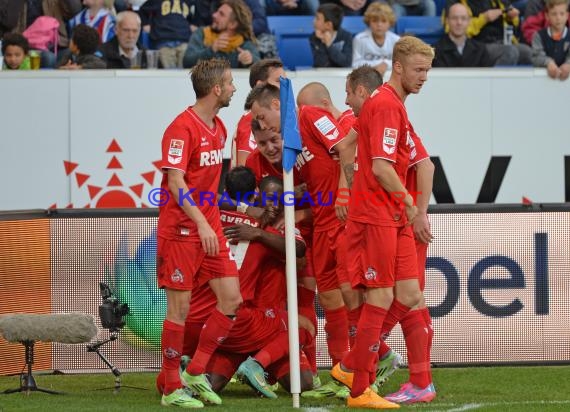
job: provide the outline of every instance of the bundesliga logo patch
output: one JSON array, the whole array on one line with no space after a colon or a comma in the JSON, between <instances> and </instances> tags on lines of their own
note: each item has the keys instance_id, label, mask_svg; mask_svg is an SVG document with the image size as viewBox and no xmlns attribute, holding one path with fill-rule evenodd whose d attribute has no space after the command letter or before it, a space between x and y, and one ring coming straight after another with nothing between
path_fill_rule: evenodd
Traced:
<instances>
[{"instance_id":1,"label":"bundesliga logo patch","mask_svg":"<svg viewBox=\"0 0 570 412\"><path fill-rule=\"evenodd\" d=\"M389 128L384 128L383 139L383 150L388 154L393 154L395 151L395 147L398 134L398 130L397 129Z\"/></svg>"},{"instance_id":2,"label":"bundesliga logo patch","mask_svg":"<svg viewBox=\"0 0 570 412\"><path fill-rule=\"evenodd\" d=\"M380 347L379 343L375 343L377 344L372 345L369 347L369 351L372 352L377 353L379 350L379 345Z\"/></svg>"},{"instance_id":3,"label":"bundesliga logo patch","mask_svg":"<svg viewBox=\"0 0 570 412\"><path fill-rule=\"evenodd\" d=\"M164 350L164 354L168 359L172 359L178 357L176 356L180 356L178 352L172 348L169 347Z\"/></svg>"}]
</instances>

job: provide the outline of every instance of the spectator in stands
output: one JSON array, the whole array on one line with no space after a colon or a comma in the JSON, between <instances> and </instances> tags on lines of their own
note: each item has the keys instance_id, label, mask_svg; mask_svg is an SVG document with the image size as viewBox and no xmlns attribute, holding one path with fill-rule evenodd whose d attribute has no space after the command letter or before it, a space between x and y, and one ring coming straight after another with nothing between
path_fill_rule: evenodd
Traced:
<instances>
[{"instance_id":1,"label":"spectator in stands","mask_svg":"<svg viewBox=\"0 0 570 412\"><path fill-rule=\"evenodd\" d=\"M82 0L86 8L81 11L69 21L69 27L72 34L75 27L79 24L85 24L96 29L99 34L102 44L112 39L115 35L115 14L113 4L113 0Z\"/></svg>"},{"instance_id":2,"label":"spectator in stands","mask_svg":"<svg viewBox=\"0 0 570 412\"><path fill-rule=\"evenodd\" d=\"M435 57L433 63L433 67L487 67L492 66L492 62L484 44L467 37L467 29L470 19L468 10L462 3L456 3L450 7L446 17L446 23L449 27L449 32L442 37L435 45Z\"/></svg>"},{"instance_id":3,"label":"spectator in stands","mask_svg":"<svg viewBox=\"0 0 570 412\"><path fill-rule=\"evenodd\" d=\"M265 9L261 4L259 0L244 0L251 11L252 15L253 32L256 38L259 52L261 58L274 58L278 56L275 36L270 32ZM220 0L211 1L209 0L195 0L195 10L194 17L192 21L193 25L198 26L206 26L211 25L213 15L220 5Z\"/></svg>"},{"instance_id":4,"label":"spectator in stands","mask_svg":"<svg viewBox=\"0 0 570 412\"><path fill-rule=\"evenodd\" d=\"M521 30L523 39L527 44L531 45L534 34L540 30L549 26L545 16L546 7L545 0L529 0L525 12L525 16L521 26Z\"/></svg>"},{"instance_id":5,"label":"spectator in stands","mask_svg":"<svg viewBox=\"0 0 570 412\"><path fill-rule=\"evenodd\" d=\"M343 16L343 11L341 7L332 3L320 5L314 19L314 32L309 39L313 56L314 63L313 67L351 67L352 61L352 44L353 38L351 33L341 28Z\"/></svg>"},{"instance_id":6,"label":"spectator in stands","mask_svg":"<svg viewBox=\"0 0 570 412\"><path fill-rule=\"evenodd\" d=\"M191 34L190 24L192 20L191 7L194 5L192 0L147 0L141 7L139 11L144 31L150 33L150 38L152 47L159 50L159 57L162 67L167 69L182 68L182 62Z\"/></svg>"},{"instance_id":7,"label":"spectator in stands","mask_svg":"<svg viewBox=\"0 0 570 412\"><path fill-rule=\"evenodd\" d=\"M321 5L331 3L341 6L346 16L362 15L365 11L367 7L370 3L375 0L321 0L320 3Z\"/></svg>"},{"instance_id":8,"label":"spectator in stands","mask_svg":"<svg viewBox=\"0 0 570 412\"><path fill-rule=\"evenodd\" d=\"M511 6L510 0L447 0L447 11L451 5L459 2L463 3L470 11L472 16L467 31L468 36L485 44L494 66L529 65L532 63L532 50L528 45L520 44L515 36L508 36L508 32L504 31L507 27L511 28L515 28L519 26L519 10ZM449 28L447 25L446 32Z\"/></svg>"},{"instance_id":9,"label":"spectator in stands","mask_svg":"<svg viewBox=\"0 0 570 412\"><path fill-rule=\"evenodd\" d=\"M220 6L212 17L212 25L199 28L192 34L182 65L187 68L192 67L199 61L215 57L228 59L232 68L243 68L248 67L261 58L256 45L256 41L252 29L252 13L243 0L223 0Z\"/></svg>"},{"instance_id":10,"label":"spectator in stands","mask_svg":"<svg viewBox=\"0 0 570 412\"><path fill-rule=\"evenodd\" d=\"M138 42L141 30L141 20L138 14L132 11L124 11L117 14L116 36L112 39L101 46L101 50L103 59L106 63L108 69L129 69L132 65L131 63L140 51L142 55L141 64L141 68L146 68L147 64L143 47Z\"/></svg>"},{"instance_id":11,"label":"spectator in stands","mask_svg":"<svg viewBox=\"0 0 570 412\"><path fill-rule=\"evenodd\" d=\"M389 4L393 9L396 19L398 19L403 16L436 16L436 5L434 0L378 0L381 2Z\"/></svg>"},{"instance_id":12,"label":"spectator in stands","mask_svg":"<svg viewBox=\"0 0 570 412\"><path fill-rule=\"evenodd\" d=\"M3 57L2 68L6 70L30 70L31 68L30 59L28 55L30 47L27 39L22 35L18 33L6 33L2 39L2 47L1 49Z\"/></svg>"},{"instance_id":13,"label":"spectator in stands","mask_svg":"<svg viewBox=\"0 0 570 412\"><path fill-rule=\"evenodd\" d=\"M266 15L315 15L316 12L319 5L319 0L264 0L265 5Z\"/></svg>"},{"instance_id":14,"label":"spectator in stands","mask_svg":"<svg viewBox=\"0 0 570 412\"><path fill-rule=\"evenodd\" d=\"M55 18L59 23L59 32L58 51L67 48L69 44L69 37L67 27L67 21L81 10L81 0L0 0L0 32L12 32L21 33L35 21L40 16L47 16ZM40 66L44 68L53 68L56 63L55 49L50 51L46 50L41 50L41 62Z\"/></svg>"},{"instance_id":15,"label":"spectator in stands","mask_svg":"<svg viewBox=\"0 0 570 412\"><path fill-rule=\"evenodd\" d=\"M567 26L569 13L568 8L569 0L546 0L546 19L549 26L535 33L532 40L533 58L533 64L537 67L546 67L548 75L554 79L567 80L570 73L570 31Z\"/></svg>"},{"instance_id":16,"label":"spectator in stands","mask_svg":"<svg viewBox=\"0 0 570 412\"><path fill-rule=\"evenodd\" d=\"M95 55L99 46L100 42L99 34L96 29L84 24L79 24L74 28L69 47L61 56L58 66L59 69L75 70L76 69L106 69L106 63L100 58Z\"/></svg>"},{"instance_id":17,"label":"spectator in stands","mask_svg":"<svg viewBox=\"0 0 570 412\"><path fill-rule=\"evenodd\" d=\"M396 18L390 6L384 3L374 2L368 7L364 15L364 20L368 27L364 32L359 33L354 37L353 48L352 67L357 68L366 64L372 66L382 74L391 68L393 47L400 37L388 29L395 24Z\"/></svg>"}]
</instances>

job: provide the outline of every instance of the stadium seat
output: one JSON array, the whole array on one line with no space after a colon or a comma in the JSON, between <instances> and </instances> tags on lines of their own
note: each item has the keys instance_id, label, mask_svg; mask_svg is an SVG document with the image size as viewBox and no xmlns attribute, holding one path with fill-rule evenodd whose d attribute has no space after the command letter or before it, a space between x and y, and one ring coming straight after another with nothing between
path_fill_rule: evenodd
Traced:
<instances>
[{"instance_id":1,"label":"stadium seat","mask_svg":"<svg viewBox=\"0 0 570 412\"><path fill-rule=\"evenodd\" d=\"M364 22L363 16L345 16L342 22L341 27L350 32L354 35L363 31L367 28L366 24Z\"/></svg>"},{"instance_id":2,"label":"stadium seat","mask_svg":"<svg viewBox=\"0 0 570 412\"><path fill-rule=\"evenodd\" d=\"M435 0L436 8L436 14L437 16L441 16L444 9L445 9L446 5L446 0Z\"/></svg>"},{"instance_id":3,"label":"stadium seat","mask_svg":"<svg viewBox=\"0 0 570 412\"><path fill-rule=\"evenodd\" d=\"M396 33L401 36L405 34L410 34L418 37L429 44L433 44L438 41L440 37L444 34L444 32L440 16L429 17L427 16L403 16L398 19L396 23Z\"/></svg>"},{"instance_id":4,"label":"stadium seat","mask_svg":"<svg viewBox=\"0 0 570 412\"><path fill-rule=\"evenodd\" d=\"M303 67L313 67L313 59L310 47L309 38L314 31L313 24L314 16L267 16L269 28L276 38L276 44L279 55L285 67L292 70Z\"/></svg>"}]
</instances>

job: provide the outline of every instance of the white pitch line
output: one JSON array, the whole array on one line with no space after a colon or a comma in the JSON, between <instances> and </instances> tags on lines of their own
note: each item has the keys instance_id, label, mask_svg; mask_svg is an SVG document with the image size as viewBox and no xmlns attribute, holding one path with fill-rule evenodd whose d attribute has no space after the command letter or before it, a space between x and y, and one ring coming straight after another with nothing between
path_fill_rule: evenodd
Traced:
<instances>
[{"instance_id":1,"label":"white pitch line","mask_svg":"<svg viewBox=\"0 0 570 412\"><path fill-rule=\"evenodd\" d=\"M470 404L466 404L460 407L447 410L447 412L460 412L464 411L477 409L485 405L486 404L472 403Z\"/></svg>"}]
</instances>

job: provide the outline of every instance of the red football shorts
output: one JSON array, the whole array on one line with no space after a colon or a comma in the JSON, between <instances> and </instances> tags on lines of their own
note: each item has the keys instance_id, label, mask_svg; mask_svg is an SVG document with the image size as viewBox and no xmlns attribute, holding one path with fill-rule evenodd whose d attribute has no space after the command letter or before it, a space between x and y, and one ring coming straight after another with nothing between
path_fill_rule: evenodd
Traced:
<instances>
[{"instance_id":1,"label":"red football shorts","mask_svg":"<svg viewBox=\"0 0 570 412\"><path fill-rule=\"evenodd\" d=\"M348 221L346 227L347 251L347 263L353 288L382 288L393 287L397 280L417 279L417 257L413 234L411 227L399 227L379 226L352 221Z\"/></svg>"},{"instance_id":2,"label":"red football shorts","mask_svg":"<svg viewBox=\"0 0 570 412\"><path fill-rule=\"evenodd\" d=\"M240 308L236 317L235 323L228 336L220 346L221 350L238 353L245 353L256 352L271 342L277 334L283 331L287 331L287 312L281 311L270 308L264 310L255 308Z\"/></svg>"},{"instance_id":3,"label":"red football shorts","mask_svg":"<svg viewBox=\"0 0 570 412\"><path fill-rule=\"evenodd\" d=\"M423 292L425 288L425 280L426 282L425 273L427 256L428 244L422 242L416 239L415 242L417 257L418 278L420 286L420 290Z\"/></svg>"},{"instance_id":4,"label":"red football shorts","mask_svg":"<svg viewBox=\"0 0 570 412\"><path fill-rule=\"evenodd\" d=\"M192 290L194 285L201 284L215 278L228 277L238 277L237 268L227 244L227 239L220 233L218 237L220 248L219 254L215 256L208 256L204 251L200 242L180 241L158 237L157 242L157 282L159 287L180 290Z\"/></svg>"},{"instance_id":5,"label":"red football shorts","mask_svg":"<svg viewBox=\"0 0 570 412\"><path fill-rule=\"evenodd\" d=\"M342 282L349 282L346 263L346 239L344 225L339 225L326 231L318 232L314 232L313 237L312 259L313 269L317 284L317 288L321 292L337 289Z\"/></svg>"}]
</instances>

